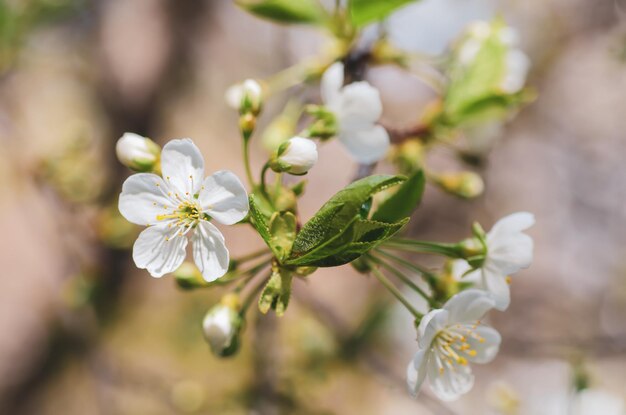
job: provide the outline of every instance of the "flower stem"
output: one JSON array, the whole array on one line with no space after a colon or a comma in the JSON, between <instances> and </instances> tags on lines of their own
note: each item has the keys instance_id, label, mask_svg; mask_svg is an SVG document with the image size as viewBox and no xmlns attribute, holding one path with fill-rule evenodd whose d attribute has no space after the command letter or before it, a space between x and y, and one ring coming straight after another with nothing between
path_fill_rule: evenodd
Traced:
<instances>
[{"instance_id":1,"label":"flower stem","mask_svg":"<svg viewBox=\"0 0 626 415\"><path fill-rule=\"evenodd\" d=\"M432 254L437 254L453 258L462 258L464 257L460 247L456 244L437 243L424 241L411 240L398 238L393 238L385 242L380 246L390 249L402 250L412 252Z\"/></svg>"},{"instance_id":2,"label":"flower stem","mask_svg":"<svg viewBox=\"0 0 626 415\"><path fill-rule=\"evenodd\" d=\"M421 274L425 277L426 282L432 287L436 286L438 277L425 268L418 264L411 263L405 259L390 253L376 247L375 251L380 254L401 265L408 269Z\"/></svg>"},{"instance_id":3,"label":"flower stem","mask_svg":"<svg viewBox=\"0 0 626 415\"><path fill-rule=\"evenodd\" d=\"M244 278L237 285L234 290L238 293L242 291L253 278L260 272L271 263L271 259L265 259L260 263L244 271L240 272L238 276L234 278L237 280Z\"/></svg>"},{"instance_id":4,"label":"flower stem","mask_svg":"<svg viewBox=\"0 0 626 415\"><path fill-rule=\"evenodd\" d=\"M370 255L369 259L386 269L393 274L404 283L419 294L423 298L427 301L429 305L434 306L435 304L432 298L423 290L418 286L408 277L388 263L379 258Z\"/></svg>"},{"instance_id":5,"label":"flower stem","mask_svg":"<svg viewBox=\"0 0 626 415\"><path fill-rule=\"evenodd\" d=\"M411 304L393 284L381 271L376 268L372 268L372 272L382 285L404 305L407 309L414 316L418 319L422 319L423 314L416 310Z\"/></svg>"},{"instance_id":6,"label":"flower stem","mask_svg":"<svg viewBox=\"0 0 626 415\"><path fill-rule=\"evenodd\" d=\"M265 254L269 254L270 252L267 248L263 248L261 249L253 252L242 256L233 260L234 262L239 263L244 263L257 258Z\"/></svg>"},{"instance_id":7,"label":"flower stem","mask_svg":"<svg viewBox=\"0 0 626 415\"><path fill-rule=\"evenodd\" d=\"M240 314L244 315L249 307L252 303L256 296L261 290L269 280L272 274L271 270L269 275L259 280L259 281L248 293L242 304Z\"/></svg>"},{"instance_id":8,"label":"flower stem","mask_svg":"<svg viewBox=\"0 0 626 415\"><path fill-rule=\"evenodd\" d=\"M267 170L270 168L269 163L270 162L266 162L262 169L260 177L260 185L261 191L265 197L269 200L270 200L270 198L268 192L267 193L266 176Z\"/></svg>"},{"instance_id":9,"label":"flower stem","mask_svg":"<svg viewBox=\"0 0 626 415\"><path fill-rule=\"evenodd\" d=\"M251 187L254 188L255 184L253 178L250 164L249 151L249 145L250 139L244 137L243 152L244 165L245 167L247 179Z\"/></svg>"}]
</instances>

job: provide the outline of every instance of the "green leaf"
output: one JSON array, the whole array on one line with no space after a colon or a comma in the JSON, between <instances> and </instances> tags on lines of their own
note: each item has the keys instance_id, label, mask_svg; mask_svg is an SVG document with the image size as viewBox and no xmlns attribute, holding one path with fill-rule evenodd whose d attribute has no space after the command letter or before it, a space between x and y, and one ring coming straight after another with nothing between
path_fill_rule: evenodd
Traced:
<instances>
[{"instance_id":1,"label":"green leaf","mask_svg":"<svg viewBox=\"0 0 626 415\"><path fill-rule=\"evenodd\" d=\"M323 267L337 266L351 262L400 230L407 222L409 218L404 218L393 223L373 220L367 218L373 195L387 188L400 184L406 180L403 176L392 176L378 175L368 177L353 183L333 196L302 229L298 234L292 248L291 255L284 263L288 265Z\"/></svg>"},{"instance_id":2,"label":"green leaf","mask_svg":"<svg viewBox=\"0 0 626 415\"><path fill-rule=\"evenodd\" d=\"M349 6L352 23L357 27L361 27L374 22L382 20L399 8L412 2L415 0L351 0Z\"/></svg>"},{"instance_id":3,"label":"green leaf","mask_svg":"<svg viewBox=\"0 0 626 415\"><path fill-rule=\"evenodd\" d=\"M271 20L278 23L295 24L319 24L324 22L327 17L327 13L316 0L235 0L236 4L245 10L259 17Z\"/></svg>"},{"instance_id":4,"label":"green leaf","mask_svg":"<svg viewBox=\"0 0 626 415\"><path fill-rule=\"evenodd\" d=\"M289 255L296 236L296 228L297 220L294 214L290 212L275 212L270 220L269 230L271 237L270 242L270 246L276 257L280 262L284 261Z\"/></svg>"},{"instance_id":5,"label":"green leaf","mask_svg":"<svg viewBox=\"0 0 626 415\"><path fill-rule=\"evenodd\" d=\"M268 282L262 292L259 299L259 309L264 315L268 312L270 308L274 310L278 316L282 316L287 308L289 302L291 291L292 275L291 271L281 268L275 268Z\"/></svg>"},{"instance_id":6,"label":"green leaf","mask_svg":"<svg viewBox=\"0 0 626 415\"><path fill-rule=\"evenodd\" d=\"M358 258L398 232L410 219L406 218L395 223L386 223L357 218L344 233L343 232L323 246L311 252L288 263L299 266L332 267L346 264L351 262Z\"/></svg>"},{"instance_id":7,"label":"green leaf","mask_svg":"<svg viewBox=\"0 0 626 415\"><path fill-rule=\"evenodd\" d=\"M357 181L340 191L321 207L319 211L306 223L298 234L294 242L290 258L295 259L318 248L345 231L359 216L363 205L372 195L392 186L398 185L407 179L401 176L373 175Z\"/></svg>"},{"instance_id":8,"label":"green leaf","mask_svg":"<svg viewBox=\"0 0 626 415\"><path fill-rule=\"evenodd\" d=\"M425 186L425 176L421 169L411 175L408 180L403 183L392 195L380 204L372 216L373 220L385 222L394 222L406 217L410 217L412 213L421 201Z\"/></svg>"}]
</instances>

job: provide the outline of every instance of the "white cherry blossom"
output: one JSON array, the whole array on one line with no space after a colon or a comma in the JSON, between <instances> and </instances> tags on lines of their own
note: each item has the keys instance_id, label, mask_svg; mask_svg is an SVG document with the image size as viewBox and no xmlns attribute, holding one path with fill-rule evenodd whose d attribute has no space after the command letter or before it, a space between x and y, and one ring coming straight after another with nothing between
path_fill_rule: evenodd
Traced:
<instances>
[{"instance_id":1,"label":"white cherry blossom","mask_svg":"<svg viewBox=\"0 0 626 415\"><path fill-rule=\"evenodd\" d=\"M495 306L495 302L490 294L481 290L471 289L457 294L448 300L442 309L434 309L423 317L419 325L417 338L419 349L407 368L407 382L410 392L416 395L425 379L428 378L432 390L439 399L446 401L453 401L473 388L474 378L469 363L489 363L497 354L501 340L500 334L494 329L481 323L485 313Z\"/></svg>"},{"instance_id":2,"label":"white cherry blossom","mask_svg":"<svg viewBox=\"0 0 626 415\"><path fill-rule=\"evenodd\" d=\"M126 219L135 224L148 226L139 236L133 247L133 258L137 267L147 270L154 277L160 277L177 269L186 257L187 234L191 234L193 258L206 281L212 281L222 276L228 269L229 253L225 245L223 234L210 222L211 218L225 225L235 224L244 218L248 211L248 200L245 188L233 172L222 170L204 178L204 160L199 150L190 139L171 140L164 147L161 154L162 177L151 173L140 173L132 175L124 182L119 200L119 210Z\"/></svg>"},{"instance_id":3,"label":"white cherry blossom","mask_svg":"<svg viewBox=\"0 0 626 415\"><path fill-rule=\"evenodd\" d=\"M507 216L499 220L487 234L486 239L487 250L485 259L481 267L468 273L471 268L464 260L456 260L453 265L453 274L460 280L474 283L476 288L484 289L492 294L496 303L495 308L502 311L508 308L510 301L510 275L530 266L533 258L533 241L531 237L522 232L531 227L535 222L534 216L527 212L519 212Z\"/></svg>"},{"instance_id":4,"label":"white cherry blossom","mask_svg":"<svg viewBox=\"0 0 626 415\"><path fill-rule=\"evenodd\" d=\"M511 27L491 24L483 21L478 21L469 25L466 37L461 44L458 51L458 59L461 64L467 66L471 65L485 43L490 37L495 36L503 46L507 48L504 58L504 64L505 68L503 76L499 83L499 87L502 92L508 94L515 94L523 89L531 64L530 60L527 55L518 48L519 40L519 35L517 31Z\"/></svg>"},{"instance_id":5,"label":"white cherry blossom","mask_svg":"<svg viewBox=\"0 0 626 415\"><path fill-rule=\"evenodd\" d=\"M390 145L389 135L385 129L376 123L382 114L382 104L378 90L365 81L355 82L343 87L344 79L344 65L338 62L330 66L323 75L321 83L321 93L324 104L335 116L337 124L337 137L357 162L364 164L371 164L384 157Z\"/></svg>"}]
</instances>

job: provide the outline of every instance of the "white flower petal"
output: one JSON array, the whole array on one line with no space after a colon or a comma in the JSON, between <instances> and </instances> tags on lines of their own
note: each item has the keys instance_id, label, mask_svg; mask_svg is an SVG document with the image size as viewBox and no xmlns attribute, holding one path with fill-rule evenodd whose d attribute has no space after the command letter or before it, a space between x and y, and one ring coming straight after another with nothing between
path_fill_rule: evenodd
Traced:
<instances>
[{"instance_id":1,"label":"white flower petal","mask_svg":"<svg viewBox=\"0 0 626 415\"><path fill-rule=\"evenodd\" d=\"M482 47L483 45L483 41L478 39L472 38L468 38L463 44L460 48L458 54L458 58L459 62L463 65L470 65Z\"/></svg>"},{"instance_id":2,"label":"white flower petal","mask_svg":"<svg viewBox=\"0 0 626 415\"><path fill-rule=\"evenodd\" d=\"M429 357L429 353L425 350L422 349L417 352L414 357L409 363L407 369L407 383L410 393L414 396L416 396L423 382L426 377L427 371L427 362Z\"/></svg>"},{"instance_id":3,"label":"white flower petal","mask_svg":"<svg viewBox=\"0 0 626 415\"><path fill-rule=\"evenodd\" d=\"M336 112L340 131L349 130L358 130L367 129L379 119L382 114L382 104L379 91L366 82L362 81L349 84L342 89L335 108L331 109Z\"/></svg>"},{"instance_id":4,"label":"white flower petal","mask_svg":"<svg viewBox=\"0 0 626 415\"><path fill-rule=\"evenodd\" d=\"M187 197L192 196L198 192L201 186L204 174L204 160L199 150L190 138L172 140L164 146L161 155L161 168L163 177L170 185L174 189L178 192L181 197Z\"/></svg>"},{"instance_id":5,"label":"white flower petal","mask_svg":"<svg viewBox=\"0 0 626 415\"><path fill-rule=\"evenodd\" d=\"M203 322L203 328L205 337L213 350L220 351L230 346L236 331L233 322L233 317L234 311L226 306L220 306L205 315Z\"/></svg>"},{"instance_id":6,"label":"white flower petal","mask_svg":"<svg viewBox=\"0 0 626 415\"><path fill-rule=\"evenodd\" d=\"M173 202L166 196L169 188L160 176L148 173L138 173L127 178L122 187L122 191L119 198L118 207L120 212L129 222L140 225L153 225L157 223L157 215L163 214L167 213L164 207L172 208L176 202Z\"/></svg>"},{"instance_id":7,"label":"white flower petal","mask_svg":"<svg viewBox=\"0 0 626 415\"><path fill-rule=\"evenodd\" d=\"M207 221L200 221L196 228L192 239L193 257L198 268L207 282L211 282L221 277L227 272L229 263L229 253L225 245L223 236L219 230L213 225Z\"/></svg>"},{"instance_id":8,"label":"white flower petal","mask_svg":"<svg viewBox=\"0 0 626 415\"><path fill-rule=\"evenodd\" d=\"M534 214L526 212L518 212L504 217L497 221L487 235L487 242L500 238L504 235L518 233L523 231L529 228L535 224Z\"/></svg>"},{"instance_id":9,"label":"white flower petal","mask_svg":"<svg viewBox=\"0 0 626 415\"><path fill-rule=\"evenodd\" d=\"M531 237L522 233L503 235L503 237L492 241L488 245L487 261L499 268L502 274L507 275L517 272L521 269L527 268L531 265L533 258L533 251L534 245Z\"/></svg>"},{"instance_id":10,"label":"white flower petal","mask_svg":"<svg viewBox=\"0 0 626 415\"><path fill-rule=\"evenodd\" d=\"M170 228L164 225L149 227L142 231L135 243L133 247L133 260L138 268L145 269L154 277L160 277L177 269L185 259L186 253L187 238L184 236L178 236L179 229L175 227Z\"/></svg>"},{"instance_id":11,"label":"white flower petal","mask_svg":"<svg viewBox=\"0 0 626 415\"><path fill-rule=\"evenodd\" d=\"M492 294L492 297L495 302L494 308L498 310L503 311L507 309L510 303L510 288L506 279L507 275L502 273L497 269L493 270L487 262L482 269L482 284L485 290Z\"/></svg>"},{"instance_id":12,"label":"white flower petal","mask_svg":"<svg viewBox=\"0 0 626 415\"><path fill-rule=\"evenodd\" d=\"M365 130L349 131L340 131L339 139L344 145L355 160L362 164L370 164L378 161L384 157L389 149L390 143L389 136L386 130L382 126L374 125L370 128Z\"/></svg>"},{"instance_id":13,"label":"white flower petal","mask_svg":"<svg viewBox=\"0 0 626 415\"><path fill-rule=\"evenodd\" d=\"M530 60L526 54L519 50L515 49L508 52L505 59L506 72L500 84L500 87L502 91L509 94L513 94L522 90L526 82L527 75L531 65Z\"/></svg>"},{"instance_id":14,"label":"white flower petal","mask_svg":"<svg viewBox=\"0 0 626 415\"><path fill-rule=\"evenodd\" d=\"M440 309L435 309L426 314L421 320L417 330L418 336L418 342L421 349L428 349L435 335L447 325L449 314L446 310Z\"/></svg>"},{"instance_id":15,"label":"white flower petal","mask_svg":"<svg viewBox=\"0 0 626 415\"><path fill-rule=\"evenodd\" d=\"M243 86L239 83L230 86L226 91L224 97L227 104L231 109L239 110L243 97Z\"/></svg>"},{"instance_id":16,"label":"white flower petal","mask_svg":"<svg viewBox=\"0 0 626 415\"><path fill-rule=\"evenodd\" d=\"M437 397L444 401L452 401L457 399L462 395L470 391L474 383L474 378L469 365L462 365L452 361L454 369L446 368L441 374L440 367L437 363L437 359L431 358L428 362L428 375L431 388Z\"/></svg>"},{"instance_id":17,"label":"white flower petal","mask_svg":"<svg viewBox=\"0 0 626 415\"><path fill-rule=\"evenodd\" d=\"M449 312L449 324L470 322L480 320L484 314L495 306L495 300L487 292L476 289L470 289L461 292L455 295L447 301L443 308Z\"/></svg>"},{"instance_id":18,"label":"white flower petal","mask_svg":"<svg viewBox=\"0 0 626 415\"><path fill-rule=\"evenodd\" d=\"M467 261L460 259L452 261L452 274L457 281L462 282L469 283L473 284L473 287L483 289L483 286L481 274L481 270L477 269L471 272L467 273L471 268Z\"/></svg>"},{"instance_id":19,"label":"white flower petal","mask_svg":"<svg viewBox=\"0 0 626 415\"><path fill-rule=\"evenodd\" d=\"M201 206L214 219L223 224L230 225L239 222L247 215L249 207L247 193L243 185L236 175L230 171L223 170L215 173L204 180L198 199Z\"/></svg>"},{"instance_id":20,"label":"white flower petal","mask_svg":"<svg viewBox=\"0 0 626 415\"><path fill-rule=\"evenodd\" d=\"M466 337L466 341L476 353L475 356L467 355L467 359L472 362L482 364L488 363L492 361L498 353L501 340L500 334L494 329L487 326L481 325L471 330L483 340L483 341L470 336Z\"/></svg>"},{"instance_id":21,"label":"white flower petal","mask_svg":"<svg viewBox=\"0 0 626 415\"><path fill-rule=\"evenodd\" d=\"M333 106L333 103L336 102L339 96L339 92L343 86L344 78L344 65L340 62L336 62L327 69L324 73L321 80L321 97L325 105L329 106Z\"/></svg>"},{"instance_id":22,"label":"white flower petal","mask_svg":"<svg viewBox=\"0 0 626 415\"><path fill-rule=\"evenodd\" d=\"M317 147L314 141L310 139L296 136L289 140L285 151L279 157L280 161L290 166L288 172L292 174L302 174L306 173L314 166L318 159Z\"/></svg>"}]
</instances>

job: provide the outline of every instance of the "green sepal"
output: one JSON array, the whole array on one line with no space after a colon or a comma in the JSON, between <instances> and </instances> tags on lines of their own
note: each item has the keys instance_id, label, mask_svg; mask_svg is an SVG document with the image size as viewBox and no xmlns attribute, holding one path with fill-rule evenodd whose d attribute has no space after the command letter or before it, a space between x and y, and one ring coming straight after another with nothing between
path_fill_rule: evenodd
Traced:
<instances>
[{"instance_id":1,"label":"green sepal","mask_svg":"<svg viewBox=\"0 0 626 415\"><path fill-rule=\"evenodd\" d=\"M290 270L275 266L271 276L260 296L258 305L261 312L265 314L272 308L278 316L282 316L286 310L288 305L291 293L292 273Z\"/></svg>"},{"instance_id":2,"label":"green sepal","mask_svg":"<svg viewBox=\"0 0 626 415\"><path fill-rule=\"evenodd\" d=\"M410 217L413 212L421 201L425 187L425 175L421 169L412 174L394 193L380 204L372 216L373 220L385 222L394 222L406 217Z\"/></svg>"},{"instance_id":3,"label":"green sepal","mask_svg":"<svg viewBox=\"0 0 626 415\"><path fill-rule=\"evenodd\" d=\"M269 224L270 240L270 247L274 253L276 258L281 262L285 260L289 255L296 236L296 232L297 220L294 214L290 212L275 212L272 217Z\"/></svg>"},{"instance_id":4,"label":"green sepal","mask_svg":"<svg viewBox=\"0 0 626 415\"><path fill-rule=\"evenodd\" d=\"M291 187L291 191L296 195L294 196L299 197L303 195L307 184L307 180L303 180Z\"/></svg>"}]
</instances>

